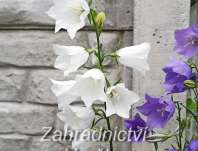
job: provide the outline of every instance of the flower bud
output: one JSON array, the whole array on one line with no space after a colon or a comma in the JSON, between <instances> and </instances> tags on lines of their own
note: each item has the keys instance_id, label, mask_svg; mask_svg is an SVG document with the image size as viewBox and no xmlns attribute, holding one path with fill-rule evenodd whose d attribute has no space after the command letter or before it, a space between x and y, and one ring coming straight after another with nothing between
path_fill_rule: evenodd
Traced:
<instances>
[{"instance_id":1,"label":"flower bud","mask_svg":"<svg viewBox=\"0 0 198 151\"><path fill-rule=\"evenodd\" d=\"M154 134L152 135L147 137L146 140L147 142L152 143L159 142L163 142L170 138L171 137L173 137L171 135L161 134Z\"/></svg>"},{"instance_id":2,"label":"flower bud","mask_svg":"<svg viewBox=\"0 0 198 151\"><path fill-rule=\"evenodd\" d=\"M100 14L99 12L96 18L96 22L97 26L101 28L102 27L104 26L104 23L106 19L106 16L104 12L100 12Z\"/></svg>"},{"instance_id":3,"label":"flower bud","mask_svg":"<svg viewBox=\"0 0 198 151\"><path fill-rule=\"evenodd\" d=\"M184 85L188 88L196 88L197 86L196 82L191 80L186 80L185 82L184 80Z\"/></svg>"},{"instance_id":4,"label":"flower bud","mask_svg":"<svg viewBox=\"0 0 198 151\"><path fill-rule=\"evenodd\" d=\"M190 68L194 69L192 68L196 68L196 65L192 63L193 64L188 65L190 66Z\"/></svg>"}]
</instances>

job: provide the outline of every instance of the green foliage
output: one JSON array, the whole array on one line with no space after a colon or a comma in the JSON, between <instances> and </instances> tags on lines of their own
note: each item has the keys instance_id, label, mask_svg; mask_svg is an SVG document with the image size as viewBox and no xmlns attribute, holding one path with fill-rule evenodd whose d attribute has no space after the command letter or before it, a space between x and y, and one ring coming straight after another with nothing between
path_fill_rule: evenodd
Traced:
<instances>
[{"instance_id":1,"label":"green foliage","mask_svg":"<svg viewBox=\"0 0 198 151\"><path fill-rule=\"evenodd\" d=\"M194 102L192 98L188 98L187 101L187 107L190 111L195 112L197 108L197 103L195 101Z\"/></svg>"},{"instance_id":2,"label":"green foliage","mask_svg":"<svg viewBox=\"0 0 198 151\"><path fill-rule=\"evenodd\" d=\"M191 6L192 6L198 2L198 0L191 0Z\"/></svg>"}]
</instances>

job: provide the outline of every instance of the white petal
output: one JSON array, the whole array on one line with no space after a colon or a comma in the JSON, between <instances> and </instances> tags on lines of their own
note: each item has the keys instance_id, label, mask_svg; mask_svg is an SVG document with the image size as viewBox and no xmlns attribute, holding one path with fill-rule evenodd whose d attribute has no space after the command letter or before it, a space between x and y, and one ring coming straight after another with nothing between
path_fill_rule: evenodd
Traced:
<instances>
[{"instance_id":1,"label":"white petal","mask_svg":"<svg viewBox=\"0 0 198 151\"><path fill-rule=\"evenodd\" d=\"M147 64L148 55L151 49L151 48L149 43L142 43L142 44L129 47L123 48L117 51L117 55L119 56L118 61L122 64L129 67L133 68L139 71L144 75L145 75L146 71L148 71L150 69L148 63Z\"/></svg>"},{"instance_id":2,"label":"white petal","mask_svg":"<svg viewBox=\"0 0 198 151\"><path fill-rule=\"evenodd\" d=\"M135 92L131 91L130 91L126 88L125 87L123 83L121 84L119 84L110 88L108 92L109 96L108 95L107 106L107 112L108 116L113 115L111 114L116 114L124 118L129 118L129 112L131 108L131 105L139 101L140 99L140 98Z\"/></svg>"},{"instance_id":3,"label":"white petal","mask_svg":"<svg viewBox=\"0 0 198 151\"><path fill-rule=\"evenodd\" d=\"M61 112L60 112L57 114L60 119L61 120L67 125L71 127L74 130L82 130L90 127L92 122L94 118L94 112L89 108L84 107L80 106L73 106L69 105Z\"/></svg>"},{"instance_id":4,"label":"white petal","mask_svg":"<svg viewBox=\"0 0 198 151\"><path fill-rule=\"evenodd\" d=\"M114 114L116 114L115 104L114 106L113 101L109 96L106 103L106 116L108 117Z\"/></svg>"},{"instance_id":5,"label":"white petal","mask_svg":"<svg viewBox=\"0 0 198 151\"><path fill-rule=\"evenodd\" d=\"M58 56L55 63L55 68L59 69L64 71L64 75L67 76L69 73L77 71L79 68L80 67L87 62L89 56L88 52L86 52L84 48L79 46L70 46L54 45L54 51L57 56L58 54Z\"/></svg>"},{"instance_id":6,"label":"white petal","mask_svg":"<svg viewBox=\"0 0 198 151\"><path fill-rule=\"evenodd\" d=\"M90 11L90 9L86 0L58 0L56 1L54 0L54 4L47 13L49 16L56 20L55 31L56 32L57 32L62 28L67 30L71 39L73 39L74 38L77 31L85 26L85 20L87 17Z\"/></svg>"},{"instance_id":7,"label":"white petal","mask_svg":"<svg viewBox=\"0 0 198 151\"><path fill-rule=\"evenodd\" d=\"M74 80L66 81L59 81L51 80L52 84L52 85L51 89L54 94L57 98L58 104L59 109L63 109L66 106L70 104L78 99L78 96L74 95L72 95L69 91L74 85L76 82Z\"/></svg>"},{"instance_id":8,"label":"white petal","mask_svg":"<svg viewBox=\"0 0 198 151\"><path fill-rule=\"evenodd\" d=\"M76 79L76 83L72 89L71 91L76 95L80 96L81 98L88 107L92 105L93 103L94 102L98 100L102 101L106 101L106 96L104 91L105 85L105 78L103 73L98 69L91 69L81 76L77 76Z\"/></svg>"}]
</instances>

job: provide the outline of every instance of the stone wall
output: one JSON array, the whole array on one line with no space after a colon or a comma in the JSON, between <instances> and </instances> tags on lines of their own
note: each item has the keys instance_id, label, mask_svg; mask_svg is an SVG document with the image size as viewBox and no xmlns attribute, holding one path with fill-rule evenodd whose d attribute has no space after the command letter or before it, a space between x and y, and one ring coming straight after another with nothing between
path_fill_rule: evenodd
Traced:
<instances>
[{"instance_id":1,"label":"stone wall","mask_svg":"<svg viewBox=\"0 0 198 151\"><path fill-rule=\"evenodd\" d=\"M50 85L49 78L59 79L63 79L62 75L63 74L53 68L55 57L52 48L52 44L79 45L86 47L95 46L94 35L92 29L88 26L78 33L75 40L72 42L64 31L54 34L54 21L49 18L45 13L52 4L52 0L0 0L0 84L0 151L65 151L65 143L45 142L40 142L40 138L44 132L43 127L50 126L58 129L62 127L62 123L56 118L57 108L56 99L50 90ZM106 49L114 49L119 43L126 46L132 44L132 31L133 5L131 0L101 0L96 2L96 7L109 13L107 22L105 26L105 31L102 36L102 40ZM69 79L75 78L74 76L70 76Z\"/></svg>"},{"instance_id":2,"label":"stone wall","mask_svg":"<svg viewBox=\"0 0 198 151\"><path fill-rule=\"evenodd\" d=\"M40 142L40 138L44 132L43 126L51 126L55 129L61 129L63 125L56 117L57 109L56 99L50 90L50 85L49 78L53 78L59 80L63 79L62 74L53 68L55 57L52 48L52 44L75 45L80 45L86 47L91 47L96 45L94 38L94 33L90 26L87 26L78 33L74 41L71 41L65 31L54 34L54 21L49 18L45 13L52 4L52 0L0 0L0 95L0 151L65 151L65 146L69 146L69 144L52 142ZM152 51L150 55L151 72L145 78L139 76L139 74L128 69L124 71L115 72L112 68L112 78L116 78L118 74L124 74L127 86L134 89L143 96L145 92L155 95L159 95L164 92L159 88L164 76L160 70L167 62L169 57L173 55L172 51L174 39L173 36L175 28L182 28L188 25L189 21L189 16L190 0L166 0L162 1L156 0L95 0L95 4L97 8L108 13L108 18L102 38L103 43L106 50L110 50L120 46L118 45L127 46L136 43L147 41L152 43ZM139 145L132 145L133 151L153 151L153 147L147 144ZM117 151L126 151L131 150L131 144L127 145L117 145ZM174 120L169 125L170 129L175 127ZM72 75L66 79L73 79L75 75ZM134 36L132 29L134 27Z\"/></svg>"}]
</instances>

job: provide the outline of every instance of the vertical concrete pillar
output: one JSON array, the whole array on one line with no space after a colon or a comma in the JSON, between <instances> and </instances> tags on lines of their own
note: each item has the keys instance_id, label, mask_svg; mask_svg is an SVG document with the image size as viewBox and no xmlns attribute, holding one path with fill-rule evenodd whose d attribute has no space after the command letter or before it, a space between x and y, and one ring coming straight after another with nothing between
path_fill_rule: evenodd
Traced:
<instances>
[{"instance_id":1,"label":"vertical concrete pillar","mask_svg":"<svg viewBox=\"0 0 198 151\"><path fill-rule=\"evenodd\" d=\"M162 80L163 82L164 75L161 69L168 62L169 58L173 57L177 57L173 50L174 44L174 33L175 29L181 28L185 27L189 25L190 7L190 0L134 0L134 44L138 44L142 42L150 42L152 45L152 50L149 57L149 63L151 68L150 72L147 73L145 77L140 76L139 72L134 72L133 79L133 89L137 92L143 97L145 92L154 95L158 96L163 94L163 90L161 86ZM153 147L147 144L142 145L136 144L138 145L133 145L133 151L144 151L142 150L150 151L154 151ZM168 124L168 128L172 129L176 128L173 121L172 123ZM161 149L158 150L162 151L165 146L160 145Z\"/></svg>"}]
</instances>

